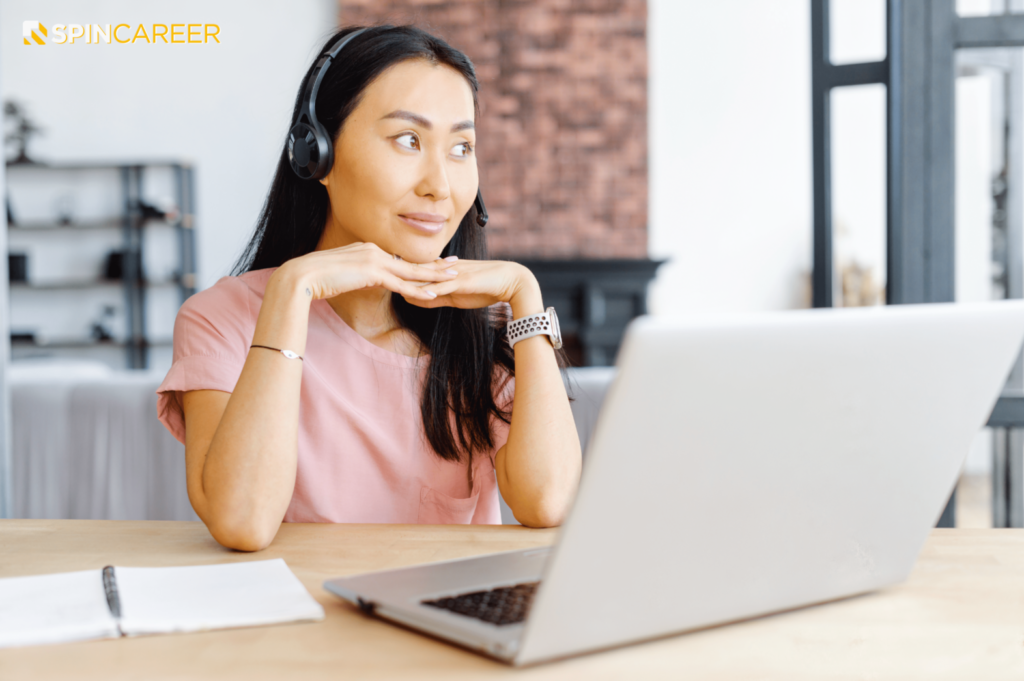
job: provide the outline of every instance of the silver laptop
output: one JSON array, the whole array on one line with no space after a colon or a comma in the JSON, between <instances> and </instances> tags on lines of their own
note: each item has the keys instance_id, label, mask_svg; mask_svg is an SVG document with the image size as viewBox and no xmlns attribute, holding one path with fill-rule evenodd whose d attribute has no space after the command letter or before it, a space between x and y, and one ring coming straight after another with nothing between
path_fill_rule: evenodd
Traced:
<instances>
[{"instance_id":1,"label":"silver laptop","mask_svg":"<svg viewBox=\"0 0 1024 681\"><path fill-rule=\"evenodd\" d=\"M326 589L374 614L519 666L731 622L875 590L904 581L954 486L973 437L985 423L1024 339L1024 302L1001 302L975 305L930 305L709 317L679 321L642 317L630 326L620 353L618 373L605 401L587 454L579 493L554 548L517 551L330 580Z\"/></svg>"}]
</instances>

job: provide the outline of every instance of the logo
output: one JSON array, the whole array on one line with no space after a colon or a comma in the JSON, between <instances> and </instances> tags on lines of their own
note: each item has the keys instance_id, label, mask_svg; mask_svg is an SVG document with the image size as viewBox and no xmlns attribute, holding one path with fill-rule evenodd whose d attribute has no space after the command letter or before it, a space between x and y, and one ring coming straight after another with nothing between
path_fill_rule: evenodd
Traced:
<instances>
[{"instance_id":1,"label":"logo","mask_svg":"<svg viewBox=\"0 0 1024 681\"><path fill-rule=\"evenodd\" d=\"M33 41L39 45L45 45L46 43L42 36L48 36L47 29L38 21L23 21L23 40L25 45L32 45Z\"/></svg>"},{"instance_id":2,"label":"logo","mask_svg":"<svg viewBox=\"0 0 1024 681\"><path fill-rule=\"evenodd\" d=\"M220 44L220 26L216 24L196 23L133 25L123 24L53 24L50 29L54 35L49 40L50 45L96 44L104 43L133 44L139 42L149 44ZM47 29L40 21L23 21L23 45L48 45L44 37L50 37Z\"/></svg>"}]
</instances>

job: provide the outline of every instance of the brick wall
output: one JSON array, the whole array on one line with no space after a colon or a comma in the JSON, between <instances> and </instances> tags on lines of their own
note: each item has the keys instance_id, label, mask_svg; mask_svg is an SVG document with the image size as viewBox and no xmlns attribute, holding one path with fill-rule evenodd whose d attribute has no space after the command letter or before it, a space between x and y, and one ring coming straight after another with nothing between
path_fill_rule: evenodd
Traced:
<instances>
[{"instance_id":1,"label":"brick wall","mask_svg":"<svg viewBox=\"0 0 1024 681\"><path fill-rule=\"evenodd\" d=\"M491 219L487 228L493 256L532 258L643 258L647 256L647 107L646 0L340 0L340 24L413 23L445 39L473 59L481 84L481 116L477 124L481 186Z\"/></svg>"}]
</instances>

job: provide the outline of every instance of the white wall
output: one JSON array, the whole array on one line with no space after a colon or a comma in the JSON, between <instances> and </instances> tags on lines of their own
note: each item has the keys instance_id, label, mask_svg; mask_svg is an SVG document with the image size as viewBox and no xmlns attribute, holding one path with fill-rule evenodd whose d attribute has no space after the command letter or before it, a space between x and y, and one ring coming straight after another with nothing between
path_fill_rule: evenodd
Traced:
<instances>
[{"instance_id":1,"label":"white wall","mask_svg":"<svg viewBox=\"0 0 1024 681\"><path fill-rule=\"evenodd\" d=\"M337 22L337 4L332 0L249 0L148 0L144 4L127 0L4 0L0 7L0 94L23 102L46 133L29 148L33 156L49 161L179 158L192 160L196 169L197 233L199 287L205 288L227 273L251 230L266 193L283 141L300 78L316 51ZM24 20L66 24L211 23L220 24L220 45L69 45L23 46L20 31Z\"/></svg>"},{"instance_id":2,"label":"white wall","mask_svg":"<svg viewBox=\"0 0 1024 681\"><path fill-rule=\"evenodd\" d=\"M770 310L809 306L812 236L810 18L807 0L684 2L653 0L649 3L650 113L650 257L669 259L652 290L652 309L657 313L681 313L703 310ZM833 91L832 104L834 258L838 268L854 263L870 272L876 285L884 287L886 211L885 202L885 87L873 85ZM879 60L885 57L885 0L832 0L832 60L836 63Z\"/></svg>"},{"instance_id":3,"label":"white wall","mask_svg":"<svg viewBox=\"0 0 1024 681\"><path fill-rule=\"evenodd\" d=\"M808 296L806 283L811 264L811 228L812 220L809 4L806 0L721 0L697 2L649 0L649 249L651 258L669 258L651 289L651 308L656 313L679 313L704 310L762 310L805 306Z\"/></svg>"},{"instance_id":4,"label":"white wall","mask_svg":"<svg viewBox=\"0 0 1024 681\"><path fill-rule=\"evenodd\" d=\"M651 291L651 307L655 313L681 313L703 310L773 310L808 305L812 239L810 21L808 0L705 0L701 1L649 0L649 162L650 178L649 247L651 258L669 258ZM886 216L885 87L870 85L832 91L833 221L837 269L853 262L871 271L876 284L884 285ZM990 95L979 78L958 83L957 298L961 300L990 298L990 175L986 159L991 154ZM832 0L832 60L836 63L879 60L885 57L885 0ZM965 14L988 14L994 6L991 0L958 0L958 10Z\"/></svg>"}]
</instances>

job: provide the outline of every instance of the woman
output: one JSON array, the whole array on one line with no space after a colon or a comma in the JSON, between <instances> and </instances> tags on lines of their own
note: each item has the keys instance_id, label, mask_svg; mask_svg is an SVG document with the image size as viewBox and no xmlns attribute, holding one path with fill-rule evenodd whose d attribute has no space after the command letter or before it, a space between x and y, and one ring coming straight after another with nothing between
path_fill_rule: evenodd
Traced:
<instances>
[{"instance_id":1,"label":"woman","mask_svg":"<svg viewBox=\"0 0 1024 681\"><path fill-rule=\"evenodd\" d=\"M462 53L417 28L381 26L355 33L325 72L314 98L317 118L333 141L333 162L320 179L300 179L285 148L254 235L233 276L190 298L179 311L174 334L174 363L159 391L160 420L185 444L188 493L194 509L221 545L242 550L259 550L270 544L281 522L499 523L498 488L520 523L537 527L559 525L571 503L581 470L580 447L554 349L547 334L505 343L505 322L490 311L507 303L515 320L545 311L533 274L517 263L487 260L483 231L472 208L478 189L474 123L478 86L472 64ZM292 124L301 122L304 89L316 70L316 61L301 85ZM331 39L317 61L352 31L346 28Z\"/></svg>"}]
</instances>

